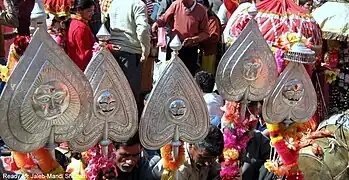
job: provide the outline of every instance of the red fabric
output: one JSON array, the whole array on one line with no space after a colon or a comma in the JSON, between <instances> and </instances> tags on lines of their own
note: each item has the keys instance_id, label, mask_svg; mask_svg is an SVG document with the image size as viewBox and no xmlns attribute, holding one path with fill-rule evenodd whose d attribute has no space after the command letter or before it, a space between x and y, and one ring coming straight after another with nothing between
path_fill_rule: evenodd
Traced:
<instances>
[{"instance_id":1,"label":"red fabric","mask_svg":"<svg viewBox=\"0 0 349 180\"><path fill-rule=\"evenodd\" d=\"M223 0L223 2L228 12L228 20L229 18L238 7L239 5L239 0Z\"/></svg>"},{"instance_id":2,"label":"red fabric","mask_svg":"<svg viewBox=\"0 0 349 180\"><path fill-rule=\"evenodd\" d=\"M74 19L72 19L68 32L67 51L68 56L77 64L82 71L86 70L85 69L92 57L93 51L92 53L94 42L95 44L95 39L93 34L88 25L81 21Z\"/></svg>"},{"instance_id":3,"label":"red fabric","mask_svg":"<svg viewBox=\"0 0 349 180\"><path fill-rule=\"evenodd\" d=\"M318 46L322 45L322 36L320 27L312 17L307 11L298 6L291 0L269 0L267 1L260 1L257 5L259 12L255 18L265 39L270 43L277 43L277 38L286 32L298 32L301 26L302 34L307 38L312 37L311 44ZM231 34L236 38L244 28L248 22L251 17L246 13L239 17L234 23L231 28Z\"/></svg>"},{"instance_id":4,"label":"red fabric","mask_svg":"<svg viewBox=\"0 0 349 180\"><path fill-rule=\"evenodd\" d=\"M281 141L276 142L275 141L274 146L278 153L284 164L285 165L291 165L296 162L297 162L298 156L298 151L296 151L289 149L288 148L286 144L285 140L281 140Z\"/></svg>"},{"instance_id":5,"label":"red fabric","mask_svg":"<svg viewBox=\"0 0 349 180\"><path fill-rule=\"evenodd\" d=\"M199 36L199 42L208 38L209 36L208 18L207 13L207 9L202 5L198 3L190 13L186 12L186 8L181 1L174 1L165 13L160 18L157 22L160 27L164 27L173 17L174 21L173 26L172 35L178 35L182 43L184 39L191 37Z\"/></svg>"},{"instance_id":6,"label":"red fabric","mask_svg":"<svg viewBox=\"0 0 349 180\"><path fill-rule=\"evenodd\" d=\"M70 10L73 6L73 0L44 0L44 7L46 12L51 13L58 16L66 16L70 14Z\"/></svg>"}]
</instances>

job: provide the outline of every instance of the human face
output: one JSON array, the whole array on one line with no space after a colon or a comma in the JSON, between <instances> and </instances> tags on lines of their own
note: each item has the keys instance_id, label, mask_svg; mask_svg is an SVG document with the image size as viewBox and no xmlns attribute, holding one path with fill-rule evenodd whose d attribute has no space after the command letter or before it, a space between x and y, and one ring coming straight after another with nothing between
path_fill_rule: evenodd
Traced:
<instances>
[{"instance_id":1,"label":"human face","mask_svg":"<svg viewBox=\"0 0 349 180\"><path fill-rule=\"evenodd\" d=\"M135 145L131 146L120 146L118 150L116 152L116 164L120 171L125 172L131 172L136 165L140 157L140 154L142 150L140 143Z\"/></svg>"},{"instance_id":2,"label":"human face","mask_svg":"<svg viewBox=\"0 0 349 180\"><path fill-rule=\"evenodd\" d=\"M305 9L310 10L312 7L312 1L307 1L303 6Z\"/></svg>"},{"instance_id":3,"label":"human face","mask_svg":"<svg viewBox=\"0 0 349 180\"><path fill-rule=\"evenodd\" d=\"M195 145L190 145L190 149L189 151L190 155L198 168L204 167L208 167L212 165L216 159L218 157L210 155L207 151L199 148Z\"/></svg>"},{"instance_id":4,"label":"human face","mask_svg":"<svg viewBox=\"0 0 349 180\"><path fill-rule=\"evenodd\" d=\"M194 1L195 0L180 0L184 5L186 8L189 8L193 5Z\"/></svg>"},{"instance_id":5,"label":"human face","mask_svg":"<svg viewBox=\"0 0 349 180\"><path fill-rule=\"evenodd\" d=\"M94 6L90 6L92 7L82 10L78 10L78 14L80 14L83 19L88 21L91 20L92 16L94 13Z\"/></svg>"}]
</instances>

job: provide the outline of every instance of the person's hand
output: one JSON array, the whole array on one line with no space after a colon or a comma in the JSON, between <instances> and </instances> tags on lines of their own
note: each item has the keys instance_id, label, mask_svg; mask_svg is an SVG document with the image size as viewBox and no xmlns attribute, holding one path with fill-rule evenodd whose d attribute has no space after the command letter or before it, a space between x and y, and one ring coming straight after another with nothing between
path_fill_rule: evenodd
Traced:
<instances>
[{"instance_id":1,"label":"person's hand","mask_svg":"<svg viewBox=\"0 0 349 180\"><path fill-rule=\"evenodd\" d=\"M156 21L154 24L153 22L152 28L152 32L155 33L156 33L158 29L158 25Z\"/></svg>"},{"instance_id":2,"label":"person's hand","mask_svg":"<svg viewBox=\"0 0 349 180\"><path fill-rule=\"evenodd\" d=\"M190 47L194 46L198 44L197 40L194 38L186 38L183 42L183 46L186 47Z\"/></svg>"},{"instance_id":3,"label":"person's hand","mask_svg":"<svg viewBox=\"0 0 349 180\"><path fill-rule=\"evenodd\" d=\"M109 170L104 173L102 172L104 171L100 171L98 175L99 178L97 179L106 180L115 180L117 176L114 171L114 169L111 169Z\"/></svg>"},{"instance_id":4,"label":"person's hand","mask_svg":"<svg viewBox=\"0 0 349 180\"><path fill-rule=\"evenodd\" d=\"M142 55L140 61L142 63L144 63L147 59L148 58L144 55Z\"/></svg>"}]
</instances>

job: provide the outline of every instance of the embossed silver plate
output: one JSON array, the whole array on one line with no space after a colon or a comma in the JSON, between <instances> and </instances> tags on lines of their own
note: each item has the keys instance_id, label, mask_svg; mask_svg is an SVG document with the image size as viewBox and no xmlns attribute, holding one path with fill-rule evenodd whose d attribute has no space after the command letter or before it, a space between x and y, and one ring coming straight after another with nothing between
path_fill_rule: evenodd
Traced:
<instances>
[{"instance_id":1,"label":"embossed silver plate","mask_svg":"<svg viewBox=\"0 0 349 180\"><path fill-rule=\"evenodd\" d=\"M265 121L272 124L279 123L287 119L291 119L296 122L305 122L309 120L314 114L316 110L317 106L317 101L316 92L313 85L311 80L303 64L292 62L290 62L280 76L278 80L277 84L275 88L271 93L265 100L262 110Z\"/></svg>"},{"instance_id":2,"label":"embossed silver plate","mask_svg":"<svg viewBox=\"0 0 349 180\"><path fill-rule=\"evenodd\" d=\"M238 101L245 99L252 101L259 101L266 97L273 88L277 78L277 67L275 59L268 45L260 32L257 24L254 20L250 20L235 42L229 48L223 56L217 68L216 80L217 88L220 94L225 100L234 101Z\"/></svg>"},{"instance_id":3,"label":"embossed silver plate","mask_svg":"<svg viewBox=\"0 0 349 180\"><path fill-rule=\"evenodd\" d=\"M170 143L173 138L182 140L190 143L194 143L200 141L205 138L208 132L209 118L207 106L203 98L203 95L189 71L178 57L175 57L164 70L153 90L141 118L140 123L139 130L141 142L144 147L150 149L158 149L168 143Z\"/></svg>"},{"instance_id":4,"label":"embossed silver plate","mask_svg":"<svg viewBox=\"0 0 349 180\"><path fill-rule=\"evenodd\" d=\"M73 62L48 34L44 28L39 28L35 33L30 43L13 72L0 98L0 125L1 129L0 134L2 138L9 147L15 151L22 152L30 152L42 147L47 143L49 139L59 142L69 141L80 131L82 131L85 122L89 120L91 114L92 102L92 89L87 79L83 73ZM50 138L50 133L55 135Z\"/></svg>"},{"instance_id":5,"label":"embossed silver plate","mask_svg":"<svg viewBox=\"0 0 349 180\"><path fill-rule=\"evenodd\" d=\"M138 128L138 111L136 102L128 81L113 55L106 48L102 48L92 59L85 71L85 75L89 80L93 90L94 90L94 102L91 120L86 125L84 131L75 138L70 144L71 146L80 151L84 151L95 145L97 142L102 140L103 136L117 142L127 140L135 134Z\"/></svg>"}]
</instances>

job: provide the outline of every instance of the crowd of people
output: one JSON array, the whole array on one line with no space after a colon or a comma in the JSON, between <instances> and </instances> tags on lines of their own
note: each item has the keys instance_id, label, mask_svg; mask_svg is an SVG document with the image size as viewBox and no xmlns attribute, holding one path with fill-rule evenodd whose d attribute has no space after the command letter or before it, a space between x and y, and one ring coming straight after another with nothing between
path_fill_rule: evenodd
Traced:
<instances>
[{"instance_id":1,"label":"crowd of people","mask_svg":"<svg viewBox=\"0 0 349 180\"><path fill-rule=\"evenodd\" d=\"M146 68L142 65L148 61L152 61L151 66L158 61L156 57L158 49L157 43L159 32L165 29L168 44L177 34L183 46L180 50L178 55L190 72L201 90L210 116L210 124L208 136L202 141L195 144L185 143L185 162L179 169L179 179L194 180L209 180L220 179L220 164L222 160L224 144L221 122L224 112L221 107L225 106L224 101L215 88L215 73L220 59L225 51L224 32L231 16L222 0L163 0L159 1L147 0L104 0L100 2L96 0L75 0L70 12L66 16L48 15L48 28L52 35L79 68L84 71L91 59L98 39L96 35L103 22L106 26L111 36L107 46L125 74L133 92L141 112L148 100L152 82L149 88L141 88L142 81L153 81L152 76L142 77L141 75ZM138 134L124 142L112 142L116 152L116 168L104 173L97 174L99 179L146 180L161 179L163 169L160 150L149 150L142 147ZM255 130L251 132L251 136L244 154L242 169L242 180L255 180L276 179L273 175L267 171L264 165L270 154L270 144L269 135L262 117L261 107L263 102L254 102L249 104L248 110L258 118ZM4 50L4 39L10 39L16 36L29 36L30 12L34 5L34 0L3 0L5 8L1 11L0 22L1 26L9 26L17 28L16 32L9 34L0 33L0 62L5 66L7 61ZM57 160L64 169L74 159L83 159L82 155L76 153L69 157L62 155L56 152ZM300 0L297 4L310 11L315 7L312 0ZM167 61L171 56L171 48L165 45L167 56ZM1 154L6 155L6 145L2 142ZM248 0L241 0L240 7L245 3L252 3ZM5 170L1 169L4 174L12 174ZM7 179L3 175L0 179ZM88 163L83 164L88 167Z\"/></svg>"}]
</instances>

